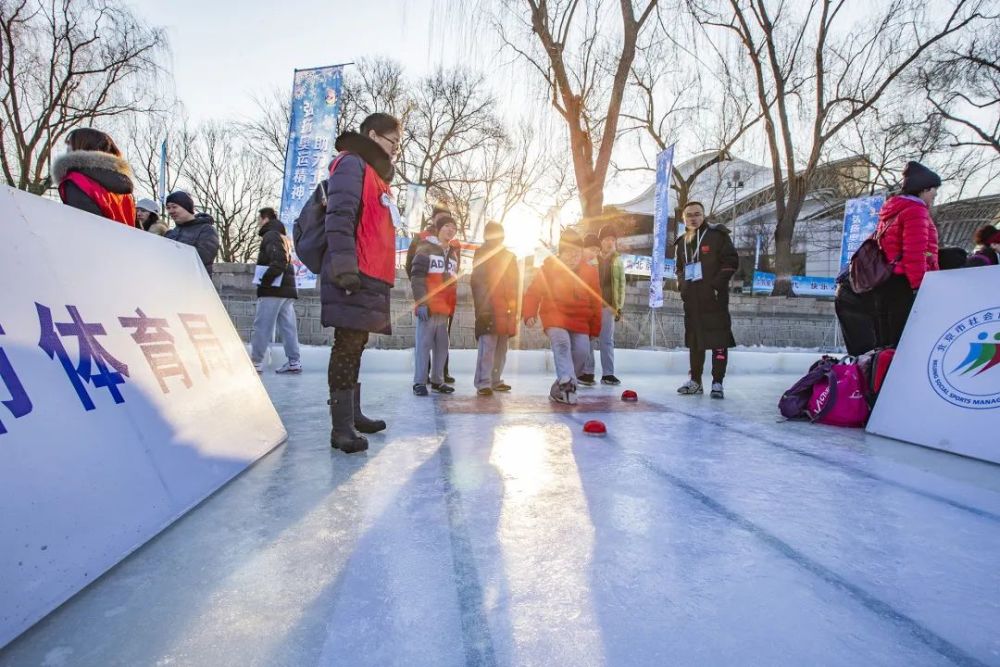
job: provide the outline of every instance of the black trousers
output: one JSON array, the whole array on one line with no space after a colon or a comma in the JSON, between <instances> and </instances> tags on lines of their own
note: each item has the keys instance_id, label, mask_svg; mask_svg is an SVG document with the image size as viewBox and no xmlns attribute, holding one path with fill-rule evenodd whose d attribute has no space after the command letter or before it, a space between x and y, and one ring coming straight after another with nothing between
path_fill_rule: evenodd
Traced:
<instances>
[{"instance_id":1,"label":"black trousers","mask_svg":"<svg viewBox=\"0 0 1000 667\"><path fill-rule=\"evenodd\" d=\"M874 290L874 296L876 315L876 332L877 346L881 347L898 345L907 321L915 299L915 294L905 276L899 275L893 275L890 279Z\"/></svg>"},{"instance_id":2,"label":"black trousers","mask_svg":"<svg viewBox=\"0 0 1000 667\"><path fill-rule=\"evenodd\" d=\"M722 383L725 377L728 360L728 348L712 349L712 376L713 382ZM700 384L702 383L702 377L706 356L706 350L694 348L690 348L689 352L690 366L690 373L691 379Z\"/></svg>"},{"instance_id":3,"label":"black trousers","mask_svg":"<svg viewBox=\"0 0 1000 667\"><path fill-rule=\"evenodd\" d=\"M362 354L369 337L369 332L338 327L335 331L328 369L328 385L331 392L346 390L353 390L358 381Z\"/></svg>"},{"instance_id":4,"label":"black trousers","mask_svg":"<svg viewBox=\"0 0 1000 667\"><path fill-rule=\"evenodd\" d=\"M834 304L835 310L848 354L852 356L859 356L875 348L877 344L876 321L876 314L874 302L874 297L873 293L857 294L846 284L838 285Z\"/></svg>"}]
</instances>

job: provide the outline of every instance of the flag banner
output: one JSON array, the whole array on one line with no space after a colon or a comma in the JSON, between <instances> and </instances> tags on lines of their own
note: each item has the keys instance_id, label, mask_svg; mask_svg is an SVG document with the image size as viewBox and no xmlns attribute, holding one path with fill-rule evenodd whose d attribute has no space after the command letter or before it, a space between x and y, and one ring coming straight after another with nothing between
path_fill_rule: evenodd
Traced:
<instances>
[{"instance_id":1,"label":"flag banner","mask_svg":"<svg viewBox=\"0 0 1000 667\"><path fill-rule=\"evenodd\" d=\"M159 168L158 197L158 202L160 206L160 213L162 213L165 205L165 200L167 195L166 190L166 183L167 177L166 173L167 167L167 141L165 138L161 145Z\"/></svg>"},{"instance_id":2,"label":"flag banner","mask_svg":"<svg viewBox=\"0 0 1000 667\"><path fill-rule=\"evenodd\" d=\"M755 271L753 275L752 294L765 294L769 295L773 290L776 277L774 273Z\"/></svg>"},{"instance_id":3,"label":"flag banner","mask_svg":"<svg viewBox=\"0 0 1000 667\"><path fill-rule=\"evenodd\" d=\"M291 239L293 224L318 183L327 178L330 163L334 155L341 96L343 65L294 71L294 78L280 211L280 216ZM316 287L316 277L295 257L296 282L299 287Z\"/></svg>"},{"instance_id":4,"label":"flag banner","mask_svg":"<svg viewBox=\"0 0 1000 667\"><path fill-rule=\"evenodd\" d=\"M847 200L845 204L845 211L840 266L841 270L846 267L853 255L863 242L866 239L874 233L878 222L879 212L885 201L885 194Z\"/></svg>"},{"instance_id":5,"label":"flag banner","mask_svg":"<svg viewBox=\"0 0 1000 667\"><path fill-rule=\"evenodd\" d=\"M666 255L667 231L667 226L670 215L670 182L674 152L673 144L657 156L656 184L653 229L653 243L649 300L649 308L661 308L663 304L663 284Z\"/></svg>"},{"instance_id":6,"label":"flag banner","mask_svg":"<svg viewBox=\"0 0 1000 667\"><path fill-rule=\"evenodd\" d=\"M795 296L820 297L832 298L835 296L836 288L835 278L827 277L792 276L792 291Z\"/></svg>"},{"instance_id":7,"label":"flag banner","mask_svg":"<svg viewBox=\"0 0 1000 667\"><path fill-rule=\"evenodd\" d=\"M406 234L413 234L421 231L421 220L423 213L426 197L427 187L413 184L406 185L405 214L403 218L404 223L402 232Z\"/></svg>"}]
</instances>

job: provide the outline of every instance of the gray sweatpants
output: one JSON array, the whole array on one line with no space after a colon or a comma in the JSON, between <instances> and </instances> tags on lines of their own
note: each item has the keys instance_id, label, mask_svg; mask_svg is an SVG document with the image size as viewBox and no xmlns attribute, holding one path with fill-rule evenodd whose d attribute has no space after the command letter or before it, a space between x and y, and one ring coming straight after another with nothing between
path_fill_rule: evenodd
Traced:
<instances>
[{"instance_id":1,"label":"gray sweatpants","mask_svg":"<svg viewBox=\"0 0 1000 667\"><path fill-rule=\"evenodd\" d=\"M477 364L474 382L476 389L491 388L500 383L506 360L509 340L509 335L484 334L479 337Z\"/></svg>"},{"instance_id":2,"label":"gray sweatpants","mask_svg":"<svg viewBox=\"0 0 1000 667\"><path fill-rule=\"evenodd\" d=\"M431 363L430 384L443 384L444 374L444 366L447 359L449 347L448 322L448 315L431 314L427 321L417 320L415 342L415 361L414 384L428 384L428 364Z\"/></svg>"},{"instance_id":3,"label":"gray sweatpants","mask_svg":"<svg viewBox=\"0 0 1000 667\"><path fill-rule=\"evenodd\" d=\"M550 340L551 349L554 357L558 383L572 382L576 386L577 375L582 373L588 356L590 340L588 334L570 332L561 328L551 327L545 330Z\"/></svg>"},{"instance_id":4,"label":"gray sweatpants","mask_svg":"<svg viewBox=\"0 0 1000 667\"><path fill-rule=\"evenodd\" d=\"M254 363L261 363L274 335L276 326L280 334L287 359L291 362L297 362L301 359L297 337L297 325L294 307L294 299L278 297L258 297L256 311L251 338L251 358Z\"/></svg>"},{"instance_id":5,"label":"gray sweatpants","mask_svg":"<svg viewBox=\"0 0 1000 667\"><path fill-rule=\"evenodd\" d=\"M602 313L601 328L598 340L601 358L602 376L614 375L614 338L615 326L614 311L607 307L602 307ZM595 356L593 348L588 343L588 357L582 373L595 374Z\"/></svg>"}]
</instances>

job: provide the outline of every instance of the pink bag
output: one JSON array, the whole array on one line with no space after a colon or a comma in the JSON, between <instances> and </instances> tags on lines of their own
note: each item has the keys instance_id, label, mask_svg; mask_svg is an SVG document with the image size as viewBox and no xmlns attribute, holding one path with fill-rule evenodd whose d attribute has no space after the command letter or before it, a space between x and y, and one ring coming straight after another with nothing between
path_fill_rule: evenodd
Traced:
<instances>
[{"instance_id":1,"label":"pink bag","mask_svg":"<svg viewBox=\"0 0 1000 667\"><path fill-rule=\"evenodd\" d=\"M832 382L829 376L820 379L813 387L813 391L807 407L807 413L812 421L830 425L848 427L863 427L869 418L870 409L865 393L865 382L861 370L851 357L833 366L831 376L837 380Z\"/></svg>"}]
</instances>

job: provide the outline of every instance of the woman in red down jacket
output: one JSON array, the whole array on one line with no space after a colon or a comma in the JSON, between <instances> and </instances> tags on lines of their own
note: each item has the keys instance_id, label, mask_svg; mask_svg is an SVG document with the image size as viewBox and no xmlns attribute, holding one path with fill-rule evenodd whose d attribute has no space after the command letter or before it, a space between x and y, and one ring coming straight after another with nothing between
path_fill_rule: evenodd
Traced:
<instances>
[{"instance_id":1,"label":"woman in red down jacket","mask_svg":"<svg viewBox=\"0 0 1000 667\"><path fill-rule=\"evenodd\" d=\"M901 194L889 198L881 210L877 230L880 246L889 262L895 262L892 278L874 290L876 317L877 346L896 346L899 342L918 290L927 272L938 270L938 234L929 211L942 181L938 175L919 163L911 161L904 168Z\"/></svg>"},{"instance_id":2,"label":"woman in red down jacket","mask_svg":"<svg viewBox=\"0 0 1000 667\"><path fill-rule=\"evenodd\" d=\"M61 201L68 205L135 228L136 207L133 195L133 174L113 139L105 133L91 128L79 128L70 132L66 139L68 152L54 160L52 167L53 180L57 183Z\"/></svg>"}]
</instances>

